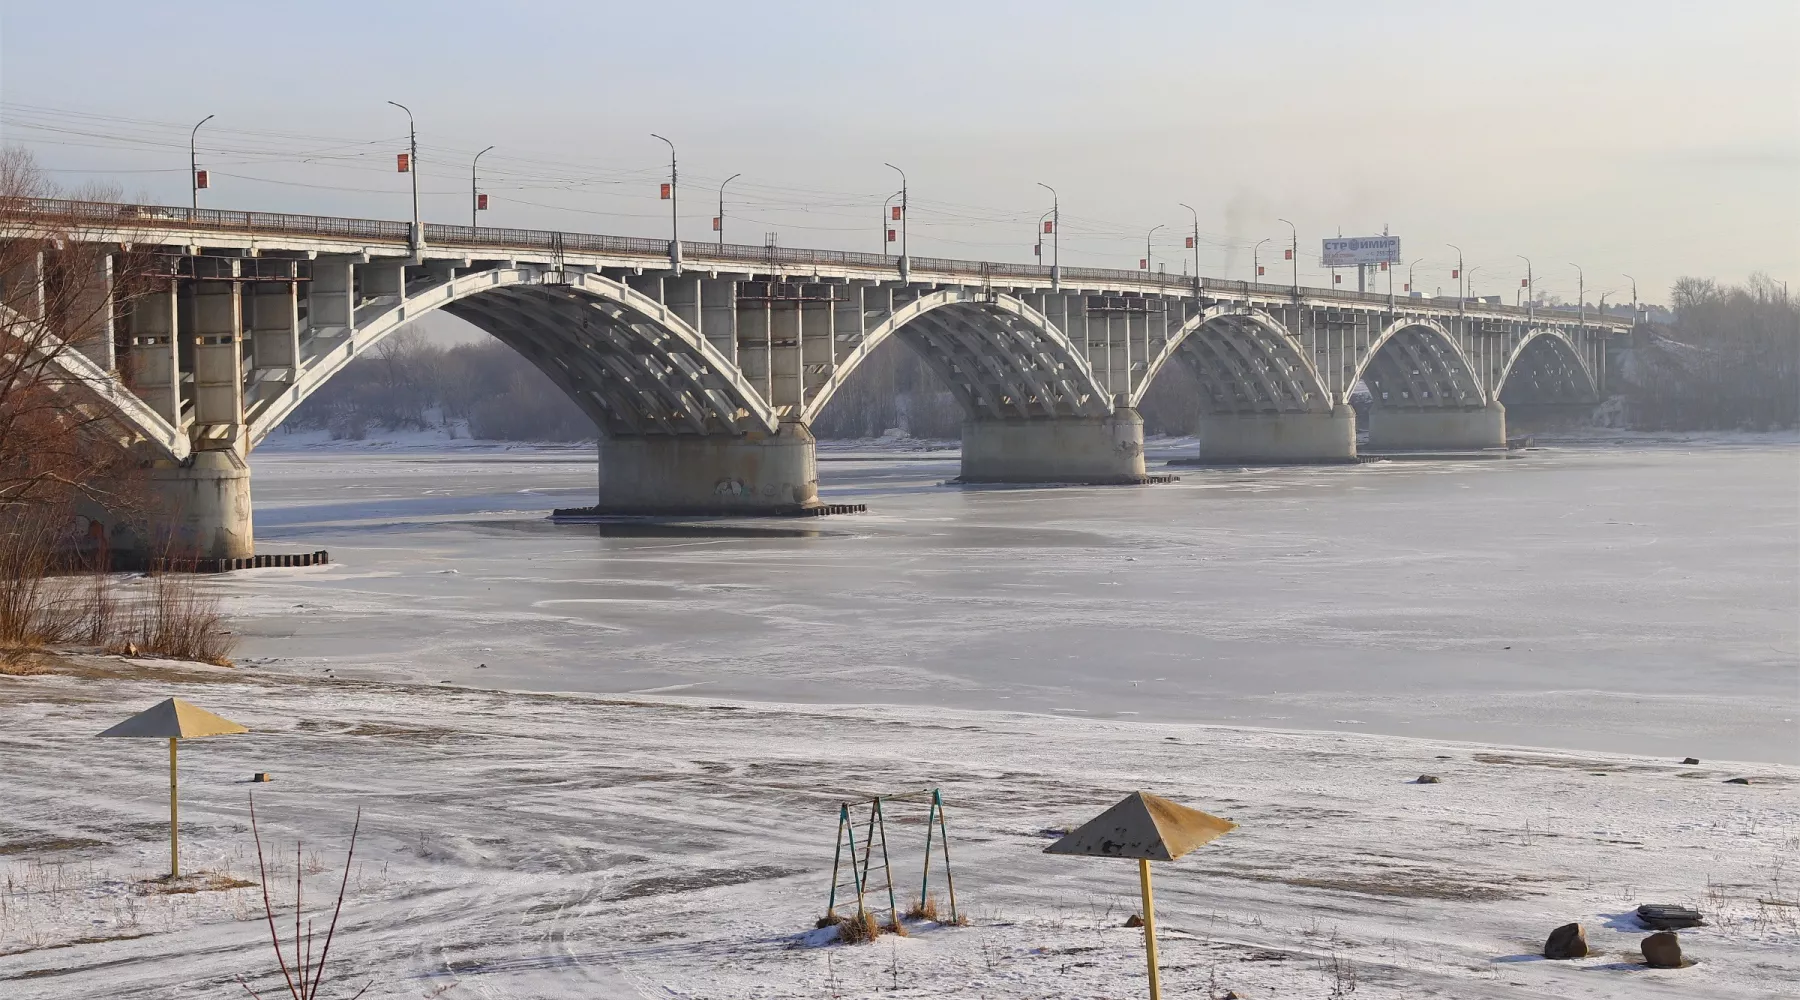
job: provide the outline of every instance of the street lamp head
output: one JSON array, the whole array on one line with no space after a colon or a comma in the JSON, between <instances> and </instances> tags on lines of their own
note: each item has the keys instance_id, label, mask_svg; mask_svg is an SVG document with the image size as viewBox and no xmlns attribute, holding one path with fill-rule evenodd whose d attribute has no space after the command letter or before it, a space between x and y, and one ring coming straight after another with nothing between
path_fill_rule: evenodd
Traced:
<instances>
[{"instance_id":1,"label":"street lamp head","mask_svg":"<svg viewBox=\"0 0 1800 1000\"><path fill-rule=\"evenodd\" d=\"M386 103L399 108L408 114L409 118L409 122L412 118L412 113L408 107L398 102L389 100Z\"/></svg>"}]
</instances>

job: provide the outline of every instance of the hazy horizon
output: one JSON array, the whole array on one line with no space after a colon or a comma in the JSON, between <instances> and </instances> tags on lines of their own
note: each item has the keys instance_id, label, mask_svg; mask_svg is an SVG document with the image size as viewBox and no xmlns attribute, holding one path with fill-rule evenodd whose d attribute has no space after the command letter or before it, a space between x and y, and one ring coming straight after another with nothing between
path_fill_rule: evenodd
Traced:
<instances>
[{"instance_id":1,"label":"hazy horizon","mask_svg":"<svg viewBox=\"0 0 1800 1000\"><path fill-rule=\"evenodd\" d=\"M1628 301L1632 273L1644 302L1661 302L1681 274L1737 283L1759 270L1782 282L1800 276L1800 106L1791 54L1800 35L1800 6L1743 2L1702 14L1672 3L1423 5L1148 5L1086 14L1074 3L908 6L909 16L784 4L531 11L471 5L312 5L305 19L274 7L178 18L144 5L94 3L80 20L52 8L13 6L0 13L0 141L28 147L61 186L111 185L128 197L185 204L188 131L203 117L198 161L213 176L203 206L403 218L410 212L408 181L392 161L405 147L406 116L385 101L405 102L418 118L423 213L429 221L468 222L471 156L483 147L484 224L666 237L666 135L681 149L682 238L711 240L720 182L737 171L725 204L727 241L877 251L881 205L908 169L912 254L1026 262L1053 184L1063 209L1063 264L1134 268L1153 226L1155 263L1176 274L1197 264L1182 242L1199 221L1201 274L1246 279L1257 240L1270 281L1287 280L1285 216L1299 227L1302 282L1328 284L1316 261L1321 237L1395 233L1416 265L1415 289L1452 292L1453 243L1463 246L1471 293L1514 298L1531 256L1539 292L1573 301L1581 264L1589 300Z\"/></svg>"}]
</instances>

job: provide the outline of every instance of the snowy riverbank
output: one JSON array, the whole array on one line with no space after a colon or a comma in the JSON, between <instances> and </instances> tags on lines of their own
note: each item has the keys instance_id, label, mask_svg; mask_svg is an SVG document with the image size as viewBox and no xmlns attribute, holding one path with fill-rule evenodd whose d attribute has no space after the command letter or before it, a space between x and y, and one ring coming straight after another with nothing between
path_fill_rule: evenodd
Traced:
<instances>
[{"instance_id":1,"label":"snowy riverbank","mask_svg":"<svg viewBox=\"0 0 1800 1000\"><path fill-rule=\"evenodd\" d=\"M1764 997L1800 980L1800 767L1562 752L1395 738L933 709L764 704L651 696L605 698L307 679L250 669L168 671L107 661L115 677L1 677L0 868L10 880L0 915L0 993L11 999L212 995L242 973L256 986L277 985L255 889L141 896L139 883L166 863L166 758L158 743L90 738L111 723L172 693L251 726L252 734L190 743L182 752L185 867L256 877L244 801L254 788L266 839L304 838L309 900L327 900L354 809L365 813L334 963L373 996L594 997L1130 996L1140 989L1141 938L1120 925L1134 907L1130 864L1043 856L1049 830L1083 820L1135 787L1236 819L1242 829L1158 874L1166 989L1172 996L1323 997L1353 975L1357 997ZM948 801L958 903L974 920L966 929L925 928L866 947L818 946L808 932L825 904L838 799L937 785ZM1692 968L1650 971L1639 964L1631 908L1643 901L1697 904L1711 925L1682 933ZM896 807L889 818L901 894L917 891L919 810ZM1553 925L1584 922L1594 957L1564 964L1534 958ZM272 785L248 784L256 770L274 771Z\"/></svg>"}]
</instances>

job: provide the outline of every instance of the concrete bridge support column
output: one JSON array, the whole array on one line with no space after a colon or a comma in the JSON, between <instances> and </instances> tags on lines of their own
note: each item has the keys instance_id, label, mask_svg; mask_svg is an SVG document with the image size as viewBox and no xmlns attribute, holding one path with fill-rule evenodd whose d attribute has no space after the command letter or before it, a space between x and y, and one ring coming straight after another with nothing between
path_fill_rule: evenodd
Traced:
<instances>
[{"instance_id":1,"label":"concrete bridge support column","mask_svg":"<svg viewBox=\"0 0 1800 1000\"><path fill-rule=\"evenodd\" d=\"M1074 483L1093 484L1142 483L1147 481L1143 451L1143 420L1134 408L1120 407L1109 416L1005 420L970 420L963 423L961 481L969 483Z\"/></svg>"},{"instance_id":2,"label":"concrete bridge support column","mask_svg":"<svg viewBox=\"0 0 1800 1000\"><path fill-rule=\"evenodd\" d=\"M1407 409L1378 407L1371 411L1366 449L1370 452L1391 451L1479 450L1506 447L1505 407L1497 400L1480 409Z\"/></svg>"},{"instance_id":3,"label":"concrete bridge support column","mask_svg":"<svg viewBox=\"0 0 1800 1000\"><path fill-rule=\"evenodd\" d=\"M1206 463L1253 464L1320 464L1349 463L1357 460L1355 411L1347 405L1337 405L1328 412L1229 414L1206 415L1201 421L1199 462Z\"/></svg>"},{"instance_id":4,"label":"concrete bridge support column","mask_svg":"<svg viewBox=\"0 0 1800 1000\"><path fill-rule=\"evenodd\" d=\"M96 518L110 523L110 542L115 552L145 560L218 559L248 558L254 555L250 470L246 461L231 450L196 452L183 462L159 460L149 468L149 507L140 523L129 522L113 513L95 513Z\"/></svg>"},{"instance_id":5,"label":"concrete bridge support column","mask_svg":"<svg viewBox=\"0 0 1800 1000\"><path fill-rule=\"evenodd\" d=\"M815 441L805 423L784 421L776 434L615 436L602 439L599 446L599 496L595 513L640 514L771 514L798 511L818 504Z\"/></svg>"}]
</instances>

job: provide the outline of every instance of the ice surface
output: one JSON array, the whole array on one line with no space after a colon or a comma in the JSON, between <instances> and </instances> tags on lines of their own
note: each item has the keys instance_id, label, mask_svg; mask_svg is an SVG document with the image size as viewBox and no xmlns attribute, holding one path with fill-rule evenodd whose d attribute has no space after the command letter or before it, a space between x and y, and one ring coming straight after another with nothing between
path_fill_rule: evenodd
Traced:
<instances>
[{"instance_id":1,"label":"ice surface","mask_svg":"<svg viewBox=\"0 0 1800 1000\"><path fill-rule=\"evenodd\" d=\"M183 870L255 878L244 803L250 789L280 861L272 881L278 907L290 900L296 836L310 902L326 901L353 810L366 812L335 959L349 984L386 997L1109 997L1141 994L1132 865L1042 855L1053 838L1137 788L1232 819L1241 829L1156 872L1166 995L1418 997L1758 997L1792 995L1800 974L1800 749L1796 748L1797 449L1751 440L1548 449L1507 461L1395 463L1328 469L1181 470L1182 483L1145 489L947 489L956 455L865 441L821 456L825 494L869 503L871 514L814 520L555 526L543 514L592 500L595 469L585 450L416 446L257 453L257 536L264 551L331 549L332 566L207 577L246 636L238 671L129 668L123 678L0 678L0 998L171 997L278 988L256 889L150 895L142 882L166 865L166 757L157 746L87 736L171 694L251 726L251 734L183 747ZM839 800L939 785L949 805L958 902L973 923L845 948L809 929L824 907ZM1709 925L1682 932L1689 969L1642 968L1633 908L1644 901L1697 906ZM888 813L901 906L917 889L922 815L898 804ZM1584 922L1593 957L1563 964L1535 958L1550 928Z\"/></svg>"},{"instance_id":2,"label":"ice surface","mask_svg":"<svg viewBox=\"0 0 1800 1000\"><path fill-rule=\"evenodd\" d=\"M256 535L265 551L330 549L333 567L234 574L221 581L251 664L308 673L593 692L682 689L728 697L956 706L1356 731L1684 756L1800 761L1796 616L1800 575L1800 450L1785 443L1541 450L1510 461L1389 463L1312 469L1180 469L1181 483L1147 488L982 489L939 486L957 473L956 453L830 452L819 466L826 500L867 502L869 514L800 521L556 526L542 518L551 508L591 503L595 471L589 451L258 453Z\"/></svg>"}]
</instances>

